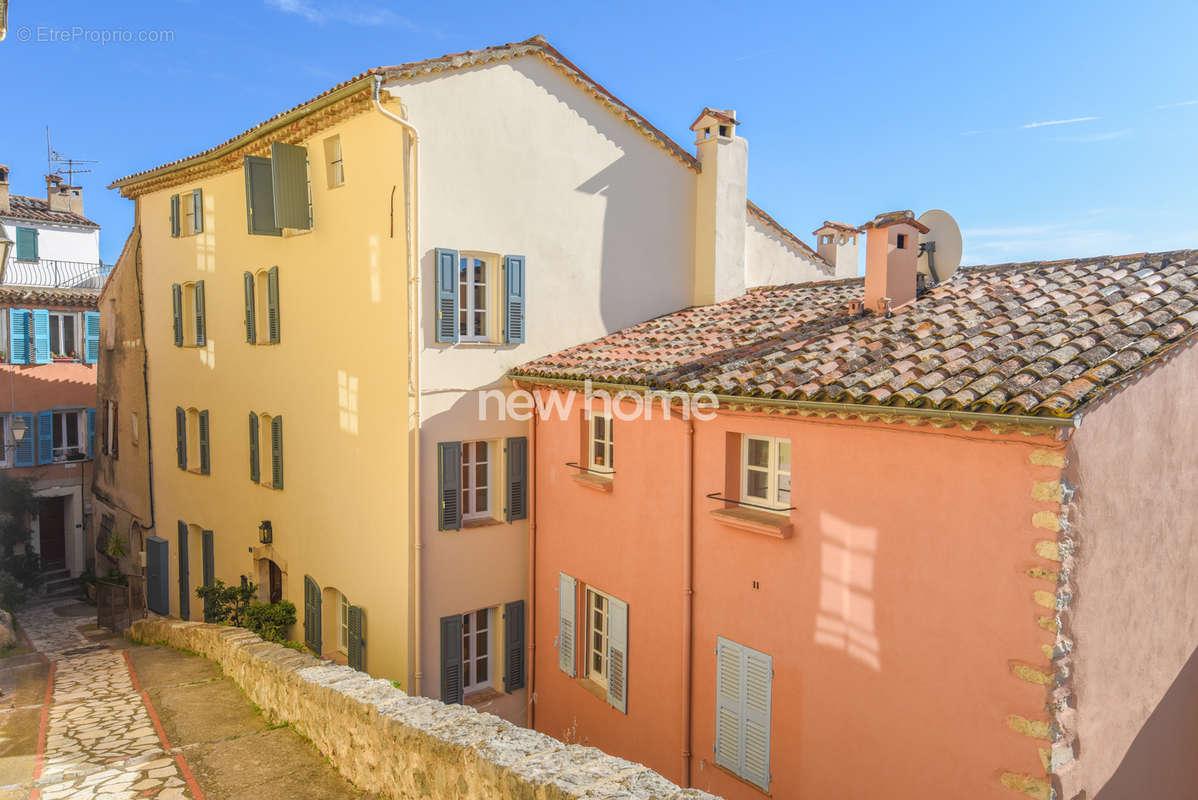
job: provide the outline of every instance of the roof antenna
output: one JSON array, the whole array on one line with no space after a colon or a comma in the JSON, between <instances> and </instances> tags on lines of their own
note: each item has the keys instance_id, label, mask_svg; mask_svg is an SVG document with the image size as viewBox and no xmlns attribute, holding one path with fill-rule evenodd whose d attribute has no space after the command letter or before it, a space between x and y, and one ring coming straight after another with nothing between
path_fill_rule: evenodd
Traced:
<instances>
[{"instance_id":1,"label":"roof antenna","mask_svg":"<svg viewBox=\"0 0 1198 800\"><path fill-rule=\"evenodd\" d=\"M82 164L94 164L100 162L96 160L74 159L64 156L51 148L49 129L47 124L46 129L47 157L47 177L56 176L60 178L64 166L67 173L67 186L75 186L74 178L75 174L85 174L93 171L87 168L80 168L75 165Z\"/></svg>"}]
</instances>

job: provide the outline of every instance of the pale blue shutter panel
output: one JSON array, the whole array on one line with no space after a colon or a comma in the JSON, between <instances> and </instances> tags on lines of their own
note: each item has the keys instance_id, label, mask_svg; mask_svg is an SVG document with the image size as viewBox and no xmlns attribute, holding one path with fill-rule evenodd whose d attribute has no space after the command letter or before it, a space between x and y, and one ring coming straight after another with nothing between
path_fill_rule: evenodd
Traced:
<instances>
[{"instance_id":1,"label":"pale blue shutter panel","mask_svg":"<svg viewBox=\"0 0 1198 800\"><path fill-rule=\"evenodd\" d=\"M575 652L576 630L575 620L576 616L576 582L574 578L563 573L559 573L559 633L558 637L559 659L559 668L570 677L576 677L576 659Z\"/></svg>"},{"instance_id":2,"label":"pale blue shutter panel","mask_svg":"<svg viewBox=\"0 0 1198 800\"><path fill-rule=\"evenodd\" d=\"M188 525L180 519L177 523L178 573L179 615L182 620L190 620L190 595Z\"/></svg>"},{"instance_id":3,"label":"pale blue shutter panel","mask_svg":"<svg viewBox=\"0 0 1198 800\"><path fill-rule=\"evenodd\" d=\"M615 598L609 598L609 628L607 662L608 668L608 681L607 702L621 712L627 713L628 627L628 617L627 604Z\"/></svg>"},{"instance_id":4,"label":"pale blue shutter panel","mask_svg":"<svg viewBox=\"0 0 1198 800\"><path fill-rule=\"evenodd\" d=\"M244 167L246 186L247 225L249 234L281 236L282 230L275 225L275 217L273 196L271 159L262 157L244 156Z\"/></svg>"},{"instance_id":5,"label":"pale blue shutter panel","mask_svg":"<svg viewBox=\"0 0 1198 800\"><path fill-rule=\"evenodd\" d=\"M30 359L30 339L31 317L29 309L9 309L10 331L10 361L14 364L28 364Z\"/></svg>"},{"instance_id":6,"label":"pale blue shutter panel","mask_svg":"<svg viewBox=\"0 0 1198 800\"><path fill-rule=\"evenodd\" d=\"M52 463L53 459L53 413L49 411L37 412L38 464L42 465Z\"/></svg>"},{"instance_id":7,"label":"pale blue shutter panel","mask_svg":"<svg viewBox=\"0 0 1198 800\"><path fill-rule=\"evenodd\" d=\"M22 439L15 447L15 466L34 466L36 461L35 454L35 442L36 438L34 414L26 412L19 412L12 415L14 420L19 420L25 424L25 433Z\"/></svg>"},{"instance_id":8,"label":"pale blue shutter panel","mask_svg":"<svg viewBox=\"0 0 1198 800\"><path fill-rule=\"evenodd\" d=\"M177 458L177 465L179 469L187 470L187 444L186 411L181 407L176 407Z\"/></svg>"},{"instance_id":9,"label":"pale blue shutter panel","mask_svg":"<svg viewBox=\"0 0 1198 800\"><path fill-rule=\"evenodd\" d=\"M715 740L715 763L739 775L741 768L741 746L740 742L743 716L741 702L743 679L743 655L741 646L719 636L716 649L717 661L716 713Z\"/></svg>"},{"instance_id":10,"label":"pale blue shutter panel","mask_svg":"<svg viewBox=\"0 0 1198 800\"><path fill-rule=\"evenodd\" d=\"M209 410L205 410L198 413L198 433L199 455L199 466L201 474L210 474L210 437L209 414Z\"/></svg>"},{"instance_id":11,"label":"pale blue shutter panel","mask_svg":"<svg viewBox=\"0 0 1198 800\"><path fill-rule=\"evenodd\" d=\"M526 261L524 256L509 255L504 257L505 289L505 343L523 343L525 339L525 322L526 310L525 287Z\"/></svg>"},{"instance_id":12,"label":"pale blue shutter panel","mask_svg":"<svg viewBox=\"0 0 1198 800\"><path fill-rule=\"evenodd\" d=\"M244 291L246 341L251 344L256 344L255 298L254 275L247 270L243 275Z\"/></svg>"},{"instance_id":13,"label":"pale blue shutter panel","mask_svg":"<svg viewBox=\"0 0 1198 800\"><path fill-rule=\"evenodd\" d=\"M87 455L88 459L94 459L94 453L95 425L96 409L90 408L86 410L87 422Z\"/></svg>"},{"instance_id":14,"label":"pale blue shutter panel","mask_svg":"<svg viewBox=\"0 0 1198 800\"><path fill-rule=\"evenodd\" d=\"M772 656L747 648L742 648L745 656L743 716L744 720L742 777L768 792L770 780L770 754L772 683Z\"/></svg>"},{"instance_id":15,"label":"pale blue shutter panel","mask_svg":"<svg viewBox=\"0 0 1198 800\"><path fill-rule=\"evenodd\" d=\"M193 224L193 233L198 233L202 232L204 228L203 213L203 198L202 189L198 188L193 190L191 197Z\"/></svg>"},{"instance_id":16,"label":"pale blue shutter panel","mask_svg":"<svg viewBox=\"0 0 1198 800\"><path fill-rule=\"evenodd\" d=\"M170 196L170 228L172 237L179 237L181 232L181 208L180 197L177 193Z\"/></svg>"},{"instance_id":17,"label":"pale blue shutter panel","mask_svg":"<svg viewBox=\"0 0 1198 800\"><path fill-rule=\"evenodd\" d=\"M281 416L274 416L271 421L272 455L272 488L277 489L282 489L284 484L283 444L283 424Z\"/></svg>"},{"instance_id":18,"label":"pale blue shutter panel","mask_svg":"<svg viewBox=\"0 0 1198 800\"><path fill-rule=\"evenodd\" d=\"M31 261L35 261L39 259L38 246L38 230L34 228L22 228L18 227L16 230L16 252L15 256L16 260Z\"/></svg>"},{"instance_id":19,"label":"pale blue shutter panel","mask_svg":"<svg viewBox=\"0 0 1198 800\"><path fill-rule=\"evenodd\" d=\"M250 410L249 417L250 472L251 480L257 484L260 480L259 437L259 420L258 415L254 412Z\"/></svg>"},{"instance_id":20,"label":"pale blue shutter panel","mask_svg":"<svg viewBox=\"0 0 1198 800\"><path fill-rule=\"evenodd\" d=\"M98 359L100 334L100 312L84 312L84 336L85 340L84 355L84 363L96 363Z\"/></svg>"},{"instance_id":21,"label":"pale blue shutter panel","mask_svg":"<svg viewBox=\"0 0 1198 800\"><path fill-rule=\"evenodd\" d=\"M269 268L267 275L268 301L268 328L269 342L273 344L281 343L281 328L280 311L278 266Z\"/></svg>"},{"instance_id":22,"label":"pale blue shutter panel","mask_svg":"<svg viewBox=\"0 0 1198 800\"><path fill-rule=\"evenodd\" d=\"M194 287L195 317L195 344L202 347L206 345L206 317L205 284L203 280L195 281Z\"/></svg>"},{"instance_id":23,"label":"pale blue shutter panel","mask_svg":"<svg viewBox=\"0 0 1198 800\"><path fill-rule=\"evenodd\" d=\"M438 444L438 486L439 508L438 518L439 530L461 530L461 442L443 442Z\"/></svg>"},{"instance_id":24,"label":"pale blue shutter panel","mask_svg":"<svg viewBox=\"0 0 1198 800\"><path fill-rule=\"evenodd\" d=\"M49 311L45 309L34 309L32 313L32 363L42 364L51 363Z\"/></svg>"},{"instance_id":25,"label":"pale blue shutter panel","mask_svg":"<svg viewBox=\"0 0 1198 800\"><path fill-rule=\"evenodd\" d=\"M173 319L173 329L175 346L182 346L184 341L183 337L182 304L182 288L180 284L172 284L172 291Z\"/></svg>"},{"instance_id":26,"label":"pale blue shutter panel","mask_svg":"<svg viewBox=\"0 0 1198 800\"><path fill-rule=\"evenodd\" d=\"M146 589L148 610L161 615L169 615L169 546L167 540L154 536L146 538L147 572L147 580Z\"/></svg>"},{"instance_id":27,"label":"pale blue shutter panel","mask_svg":"<svg viewBox=\"0 0 1198 800\"><path fill-rule=\"evenodd\" d=\"M318 655L322 654L322 602L320 586L309 576L305 574L304 583L304 625L305 643L309 649Z\"/></svg>"},{"instance_id":28,"label":"pale blue shutter panel","mask_svg":"<svg viewBox=\"0 0 1198 800\"><path fill-rule=\"evenodd\" d=\"M504 608L505 654L505 669L504 684L506 692L512 692L525 687L524 667L525 633L525 605L523 600L507 603Z\"/></svg>"},{"instance_id":29,"label":"pale blue shutter panel","mask_svg":"<svg viewBox=\"0 0 1198 800\"><path fill-rule=\"evenodd\" d=\"M307 230L312 227L309 212L307 170L307 151L305 147L277 142L271 144L271 156L272 184L275 227Z\"/></svg>"},{"instance_id":30,"label":"pale blue shutter panel","mask_svg":"<svg viewBox=\"0 0 1198 800\"><path fill-rule=\"evenodd\" d=\"M463 700L462 650L462 615L451 615L440 619L441 635L441 701L448 704L460 704Z\"/></svg>"},{"instance_id":31,"label":"pale blue shutter panel","mask_svg":"<svg viewBox=\"0 0 1198 800\"><path fill-rule=\"evenodd\" d=\"M527 496L528 492L527 447L528 441L526 437L511 437L506 441L506 469L508 481L506 510L505 515L507 521L527 519Z\"/></svg>"},{"instance_id":32,"label":"pale blue shutter panel","mask_svg":"<svg viewBox=\"0 0 1198 800\"><path fill-rule=\"evenodd\" d=\"M436 288L436 311L435 316L436 342L456 343L458 339L459 324L458 319L458 251L438 247L435 252Z\"/></svg>"},{"instance_id":33,"label":"pale blue shutter panel","mask_svg":"<svg viewBox=\"0 0 1198 800\"><path fill-rule=\"evenodd\" d=\"M348 664L351 668L365 672L364 613L360 607L351 605L348 609L348 651L347 656Z\"/></svg>"}]
</instances>

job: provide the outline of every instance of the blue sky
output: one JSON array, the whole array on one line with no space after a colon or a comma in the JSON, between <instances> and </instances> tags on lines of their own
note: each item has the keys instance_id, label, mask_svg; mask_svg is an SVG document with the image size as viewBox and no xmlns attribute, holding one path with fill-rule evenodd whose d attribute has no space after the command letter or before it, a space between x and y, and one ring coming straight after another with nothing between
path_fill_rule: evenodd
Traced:
<instances>
[{"instance_id":1,"label":"blue sky","mask_svg":"<svg viewBox=\"0 0 1198 800\"><path fill-rule=\"evenodd\" d=\"M0 63L6 86L0 134L0 161L10 164L16 193L41 194L47 123L58 152L101 161L83 180L87 214L103 225L103 258L114 260L132 223L132 204L102 187L117 177L200 151L367 68L544 35L564 54L671 136L689 147L688 125L703 105L737 108L750 149L750 197L805 239L826 218L859 223L886 209L942 207L956 216L965 232L966 264L1198 247L1195 190L1198 186L1198 55L1198 4L1188 2L814 3L491 3L418 4L375 0L219 0L142 3L11 0L8 38L0 44ZM170 43L101 43L85 40L47 41L53 28L71 39L74 30L171 30Z\"/></svg>"}]
</instances>

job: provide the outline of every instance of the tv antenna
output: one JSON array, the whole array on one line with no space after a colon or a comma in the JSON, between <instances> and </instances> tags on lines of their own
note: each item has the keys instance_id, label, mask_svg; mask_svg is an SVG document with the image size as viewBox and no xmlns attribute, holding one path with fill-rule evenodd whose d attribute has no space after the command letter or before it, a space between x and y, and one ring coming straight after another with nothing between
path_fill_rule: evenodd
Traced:
<instances>
[{"instance_id":1,"label":"tv antenna","mask_svg":"<svg viewBox=\"0 0 1198 800\"><path fill-rule=\"evenodd\" d=\"M49 129L46 125L47 163L48 176L58 176L61 180L61 174L65 167L67 174L67 185L75 186L74 176L78 174L85 174L93 171L88 168L83 168L76 165L100 163L96 160L74 159L62 155L51 147Z\"/></svg>"}]
</instances>

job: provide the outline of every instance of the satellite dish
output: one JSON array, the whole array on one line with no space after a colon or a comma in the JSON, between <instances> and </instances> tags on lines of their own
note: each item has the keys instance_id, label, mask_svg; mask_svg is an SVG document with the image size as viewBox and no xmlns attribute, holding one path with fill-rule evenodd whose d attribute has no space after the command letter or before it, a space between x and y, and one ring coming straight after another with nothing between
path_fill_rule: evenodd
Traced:
<instances>
[{"instance_id":1,"label":"satellite dish","mask_svg":"<svg viewBox=\"0 0 1198 800\"><path fill-rule=\"evenodd\" d=\"M917 263L917 270L927 276L933 283L946 281L960 267L963 251L963 241L959 226L950 213L936 209L927 211L919 217L919 222L930 230L926 233L920 233L920 251Z\"/></svg>"}]
</instances>

